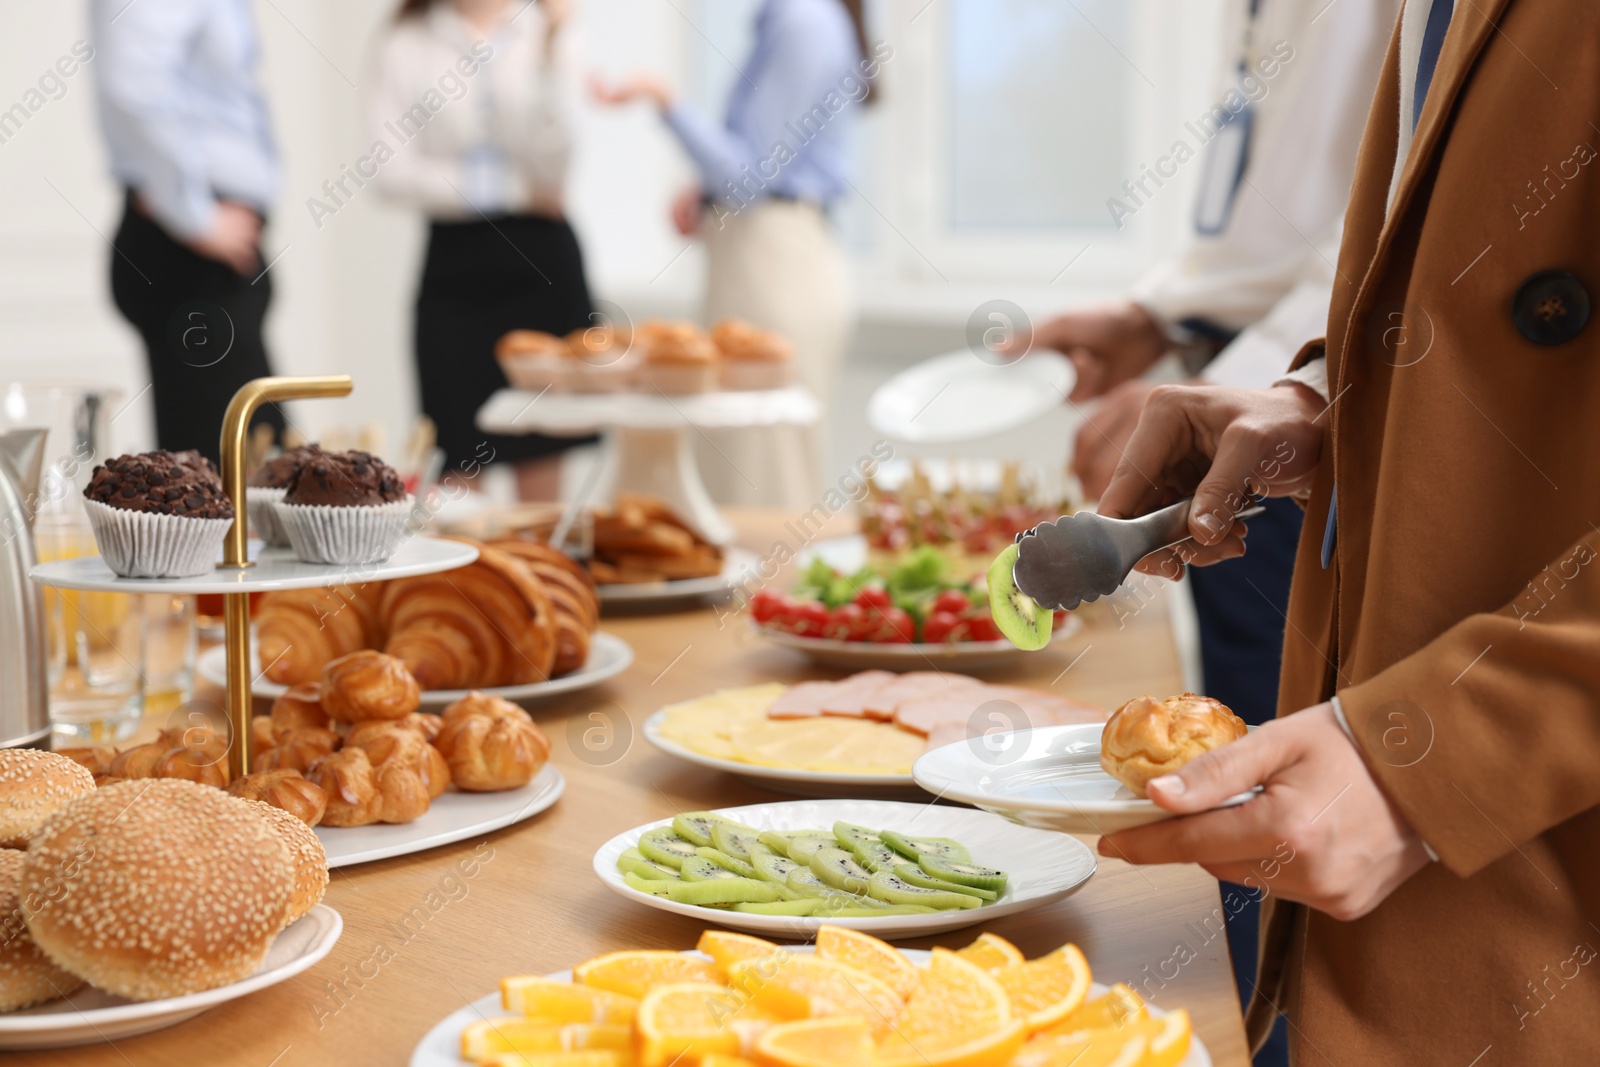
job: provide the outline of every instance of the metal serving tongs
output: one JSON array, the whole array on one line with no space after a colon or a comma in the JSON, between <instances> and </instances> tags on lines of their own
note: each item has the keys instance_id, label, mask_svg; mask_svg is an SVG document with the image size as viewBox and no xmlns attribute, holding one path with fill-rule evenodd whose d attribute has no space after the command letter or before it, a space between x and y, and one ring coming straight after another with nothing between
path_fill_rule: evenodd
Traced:
<instances>
[{"instance_id":1,"label":"metal serving tongs","mask_svg":"<svg viewBox=\"0 0 1600 1067\"><path fill-rule=\"evenodd\" d=\"M1190 539L1188 524L1191 497L1135 519L1120 520L1085 511L1044 522L1016 536L1019 554L1012 571L1017 589L1050 610L1068 610L1116 591L1143 557ZM1261 513L1264 509L1259 504L1233 516L1239 520Z\"/></svg>"}]
</instances>

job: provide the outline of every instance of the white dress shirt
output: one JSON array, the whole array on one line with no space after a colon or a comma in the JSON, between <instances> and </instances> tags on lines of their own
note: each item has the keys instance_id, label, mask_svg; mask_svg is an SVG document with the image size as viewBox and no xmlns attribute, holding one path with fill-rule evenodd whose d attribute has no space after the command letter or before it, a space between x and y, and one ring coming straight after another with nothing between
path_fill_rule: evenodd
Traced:
<instances>
[{"instance_id":1,"label":"white dress shirt","mask_svg":"<svg viewBox=\"0 0 1600 1067\"><path fill-rule=\"evenodd\" d=\"M1262 389L1281 376L1302 344L1324 334L1344 216L1358 148L1401 0L1261 0L1252 19L1249 0L1231 0L1227 40L1240 42L1240 55L1227 66L1215 97L1219 103L1239 82L1238 57L1250 65L1283 42L1293 49L1255 104L1248 157L1229 216L1217 234L1195 234L1180 257L1157 266L1135 286L1134 298L1167 324L1195 316L1240 333L1204 370L1200 377L1215 384Z\"/></svg>"},{"instance_id":2,"label":"white dress shirt","mask_svg":"<svg viewBox=\"0 0 1600 1067\"><path fill-rule=\"evenodd\" d=\"M448 0L438 0L424 15L399 21L381 43L367 103L369 139L384 142L394 154L378 166L375 182L387 196L420 208L431 217L452 220L529 209L558 214L572 150L573 110L577 95L567 29L560 30L547 51L547 23L542 3L518 5L509 20L485 35L464 18Z\"/></svg>"},{"instance_id":3,"label":"white dress shirt","mask_svg":"<svg viewBox=\"0 0 1600 1067\"><path fill-rule=\"evenodd\" d=\"M137 192L160 225L180 241L196 238L212 227L218 196L248 204L265 217L279 190L280 168L263 97L255 78L260 45L248 0L163 0L130 4L125 0L91 0L90 17L99 115L115 178Z\"/></svg>"}]
</instances>

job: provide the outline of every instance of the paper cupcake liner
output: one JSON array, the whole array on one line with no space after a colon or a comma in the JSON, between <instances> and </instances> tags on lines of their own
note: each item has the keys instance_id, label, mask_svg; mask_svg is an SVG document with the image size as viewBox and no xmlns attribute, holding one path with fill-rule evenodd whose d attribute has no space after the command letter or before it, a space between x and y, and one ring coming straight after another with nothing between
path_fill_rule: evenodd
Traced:
<instances>
[{"instance_id":1,"label":"paper cupcake liner","mask_svg":"<svg viewBox=\"0 0 1600 1067\"><path fill-rule=\"evenodd\" d=\"M287 491L285 488L251 487L245 489L247 501L247 512L250 523L264 544L271 546L288 546L290 542L287 534L277 520L274 506L282 500Z\"/></svg>"},{"instance_id":2,"label":"paper cupcake liner","mask_svg":"<svg viewBox=\"0 0 1600 1067\"><path fill-rule=\"evenodd\" d=\"M206 574L216 565L222 543L234 520L139 512L117 508L86 498L84 504L101 555L110 569L119 576L130 578L179 578Z\"/></svg>"},{"instance_id":3,"label":"paper cupcake liner","mask_svg":"<svg viewBox=\"0 0 1600 1067\"><path fill-rule=\"evenodd\" d=\"M299 505L279 502L273 505L274 516L283 529L298 558L305 562L336 564L378 563L387 560L405 538L414 499L409 495L402 500L382 505L343 506L333 505Z\"/></svg>"}]
</instances>

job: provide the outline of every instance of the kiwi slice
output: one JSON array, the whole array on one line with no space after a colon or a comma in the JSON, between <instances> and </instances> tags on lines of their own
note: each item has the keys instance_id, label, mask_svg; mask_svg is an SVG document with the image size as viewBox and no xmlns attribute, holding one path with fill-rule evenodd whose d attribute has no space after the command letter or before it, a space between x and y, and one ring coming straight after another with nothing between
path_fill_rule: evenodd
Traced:
<instances>
[{"instance_id":1,"label":"kiwi slice","mask_svg":"<svg viewBox=\"0 0 1600 1067\"><path fill-rule=\"evenodd\" d=\"M680 876L677 871L646 859L637 848L628 848L619 856L617 862L617 869L624 874L633 873L642 878L653 880L677 880Z\"/></svg>"},{"instance_id":2,"label":"kiwi slice","mask_svg":"<svg viewBox=\"0 0 1600 1067\"><path fill-rule=\"evenodd\" d=\"M738 876L752 878L759 878L760 876L753 866L744 860L734 857L715 848L702 847L697 850L700 857Z\"/></svg>"},{"instance_id":3,"label":"kiwi slice","mask_svg":"<svg viewBox=\"0 0 1600 1067\"><path fill-rule=\"evenodd\" d=\"M632 874L624 874L624 881L634 889L679 903L697 906L724 906L739 903L769 903L780 899L777 886L770 883L741 878L717 878L706 881L664 881L645 879Z\"/></svg>"},{"instance_id":4,"label":"kiwi slice","mask_svg":"<svg viewBox=\"0 0 1600 1067\"><path fill-rule=\"evenodd\" d=\"M1004 892L1007 882L1006 872L965 861L925 854L920 861L921 868L935 878L969 887L987 890L998 894Z\"/></svg>"},{"instance_id":5,"label":"kiwi slice","mask_svg":"<svg viewBox=\"0 0 1600 1067\"><path fill-rule=\"evenodd\" d=\"M878 840L878 832L869 828L856 825L841 821L837 821L833 827L833 834L840 841L844 843L842 847L848 850L860 843Z\"/></svg>"},{"instance_id":6,"label":"kiwi slice","mask_svg":"<svg viewBox=\"0 0 1600 1067\"><path fill-rule=\"evenodd\" d=\"M757 903L735 903L731 910L744 913L785 916L808 916L814 913L825 903L821 898L811 897L803 897L796 899Z\"/></svg>"},{"instance_id":7,"label":"kiwi slice","mask_svg":"<svg viewBox=\"0 0 1600 1067\"><path fill-rule=\"evenodd\" d=\"M971 857L965 846L953 839L932 837L917 837L884 830L880 835L882 841L907 859L917 861L932 856L964 863L970 862Z\"/></svg>"},{"instance_id":8,"label":"kiwi slice","mask_svg":"<svg viewBox=\"0 0 1600 1067\"><path fill-rule=\"evenodd\" d=\"M906 862L906 858L876 838L870 841L861 841L856 843L851 850L856 861L873 873L879 870L891 870L896 866Z\"/></svg>"},{"instance_id":9,"label":"kiwi slice","mask_svg":"<svg viewBox=\"0 0 1600 1067\"><path fill-rule=\"evenodd\" d=\"M810 861L811 871L826 884L853 894L865 893L871 873L855 860L850 853L838 848L823 848L813 854Z\"/></svg>"},{"instance_id":10,"label":"kiwi slice","mask_svg":"<svg viewBox=\"0 0 1600 1067\"><path fill-rule=\"evenodd\" d=\"M874 918L897 915L929 914L939 910L921 905L886 905L878 907L848 907L829 912L829 918Z\"/></svg>"},{"instance_id":11,"label":"kiwi slice","mask_svg":"<svg viewBox=\"0 0 1600 1067\"><path fill-rule=\"evenodd\" d=\"M689 882L697 882L741 877L740 875L721 866L709 859L698 855L684 859L680 868L680 879Z\"/></svg>"},{"instance_id":12,"label":"kiwi slice","mask_svg":"<svg viewBox=\"0 0 1600 1067\"><path fill-rule=\"evenodd\" d=\"M1025 650L1041 650L1049 643L1053 629L1053 612L1045 609L1017 588L1013 572L1019 553L1017 544L1011 543L997 556L988 569L986 580L992 617L999 630L1016 646Z\"/></svg>"},{"instance_id":13,"label":"kiwi slice","mask_svg":"<svg viewBox=\"0 0 1600 1067\"><path fill-rule=\"evenodd\" d=\"M698 847L712 846L712 831L716 825L730 820L713 812L698 811L679 814L673 818L672 828L678 835Z\"/></svg>"},{"instance_id":14,"label":"kiwi slice","mask_svg":"<svg viewBox=\"0 0 1600 1067\"><path fill-rule=\"evenodd\" d=\"M760 879L782 884L786 883L789 873L806 868L776 852L766 845L759 843L750 850L750 862Z\"/></svg>"},{"instance_id":15,"label":"kiwi slice","mask_svg":"<svg viewBox=\"0 0 1600 1067\"><path fill-rule=\"evenodd\" d=\"M871 897L892 904L917 904L940 910L950 910L958 908L977 908L983 903L979 898L959 893L924 888L912 885L889 871L881 871L874 874L869 881L868 893Z\"/></svg>"},{"instance_id":16,"label":"kiwi slice","mask_svg":"<svg viewBox=\"0 0 1600 1067\"><path fill-rule=\"evenodd\" d=\"M985 901L992 901L998 898L996 891L946 881L928 875L923 868L916 865L903 863L893 869L894 875L917 887L960 893L976 897Z\"/></svg>"},{"instance_id":17,"label":"kiwi slice","mask_svg":"<svg viewBox=\"0 0 1600 1067\"><path fill-rule=\"evenodd\" d=\"M711 828L711 847L733 858L748 861L750 850L759 840L759 832L753 828L729 820L716 822Z\"/></svg>"},{"instance_id":18,"label":"kiwi slice","mask_svg":"<svg viewBox=\"0 0 1600 1067\"><path fill-rule=\"evenodd\" d=\"M850 904L859 903L856 895L840 890L824 881L808 868L799 866L789 874L786 883L788 888L802 896L818 897L826 899L841 899Z\"/></svg>"},{"instance_id":19,"label":"kiwi slice","mask_svg":"<svg viewBox=\"0 0 1600 1067\"><path fill-rule=\"evenodd\" d=\"M808 864L817 853L825 849L838 849L839 840L830 833L820 832L796 837L789 842L788 858L799 863Z\"/></svg>"},{"instance_id":20,"label":"kiwi slice","mask_svg":"<svg viewBox=\"0 0 1600 1067\"><path fill-rule=\"evenodd\" d=\"M661 827L642 834L637 846L640 853L647 859L674 869L680 868L683 860L697 856L696 846L678 835L671 827Z\"/></svg>"}]
</instances>

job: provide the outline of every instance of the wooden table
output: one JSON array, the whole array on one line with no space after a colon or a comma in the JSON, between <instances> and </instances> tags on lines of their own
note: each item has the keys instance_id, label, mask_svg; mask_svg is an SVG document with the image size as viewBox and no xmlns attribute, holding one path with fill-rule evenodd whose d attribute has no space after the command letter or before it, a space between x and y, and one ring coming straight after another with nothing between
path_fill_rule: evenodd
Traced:
<instances>
[{"instance_id":1,"label":"wooden table","mask_svg":"<svg viewBox=\"0 0 1600 1067\"><path fill-rule=\"evenodd\" d=\"M536 717L553 738L553 760L568 780L567 794L552 810L518 826L425 853L333 871L325 902L342 913L345 932L330 956L307 973L163 1031L102 1046L6 1056L8 1064L186 1066L201 1063L275 1067L334 1064L406 1064L417 1041L439 1019L496 988L503 974L559 971L596 954L627 947L690 948L707 923L642 907L604 889L592 873L592 856L604 841L632 827L682 811L778 800L784 797L662 755L638 736L642 721L660 706L727 686L828 676L792 653L765 645L736 618L702 608L661 615L606 618L604 628L630 642L637 656L632 668L610 684L534 707ZM1215 881L1196 867L1137 868L1102 857L1097 874L1076 894L1050 907L984 924L1035 957L1072 940L1084 950L1099 981L1126 981L1164 1007L1186 1007L1218 1067L1248 1067L1248 1060ZM1003 678L1111 706L1139 692L1179 692L1181 674L1160 598L1113 613L1102 606L1067 645L1030 656ZM744 544L766 555L781 538L791 552L802 546L778 513L734 514ZM905 943L906 947L961 946L975 937L978 928ZM476 856L472 878L461 877L458 862ZM843 515L823 533L851 532Z\"/></svg>"}]
</instances>

